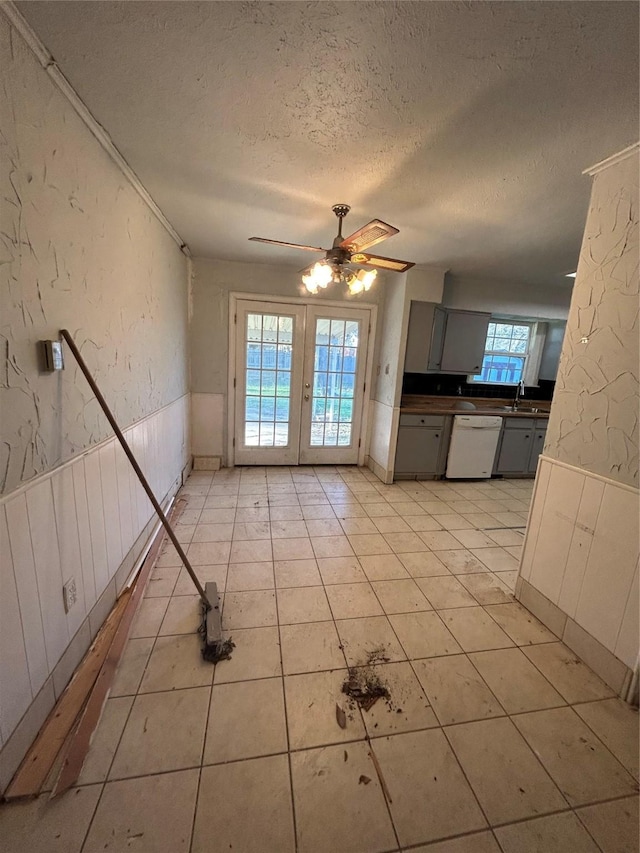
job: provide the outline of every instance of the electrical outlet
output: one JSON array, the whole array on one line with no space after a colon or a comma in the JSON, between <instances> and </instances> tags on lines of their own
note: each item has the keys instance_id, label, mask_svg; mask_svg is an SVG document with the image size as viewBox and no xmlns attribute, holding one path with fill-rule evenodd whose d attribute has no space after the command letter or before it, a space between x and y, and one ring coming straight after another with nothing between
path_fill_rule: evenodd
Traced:
<instances>
[{"instance_id":1,"label":"electrical outlet","mask_svg":"<svg viewBox=\"0 0 640 853\"><path fill-rule=\"evenodd\" d=\"M67 614L76 602L77 598L77 592L75 578L70 578L63 587L63 599L65 611Z\"/></svg>"}]
</instances>

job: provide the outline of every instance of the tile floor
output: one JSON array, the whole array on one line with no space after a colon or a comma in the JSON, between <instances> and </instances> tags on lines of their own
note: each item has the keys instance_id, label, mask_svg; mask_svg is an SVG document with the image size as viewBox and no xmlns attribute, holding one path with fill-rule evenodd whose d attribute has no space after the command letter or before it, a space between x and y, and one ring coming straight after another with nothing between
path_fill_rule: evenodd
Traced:
<instances>
[{"instance_id":1,"label":"tile floor","mask_svg":"<svg viewBox=\"0 0 640 853\"><path fill-rule=\"evenodd\" d=\"M134 850L146 853L290 853L379 853L404 850L441 853L631 853L638 850L638 717L512 597L533 481L381 483L369 472L352 468L269 468L192 474L182 493L188 502L176 530L203 582L215 579L221 592L224 628L236 644L232 659L214 666L200 659L198 600L174 550L166 546L157 563L77 788L51 803L47 798L0 807L0 850L15 853L91 853ZM373 667L391 694L364 712L340 693L349 666L363 665L369 652L382 648L385 658ZM346 727L337 724L336 704L346 712Z\"/></svg>"}]
</instances>

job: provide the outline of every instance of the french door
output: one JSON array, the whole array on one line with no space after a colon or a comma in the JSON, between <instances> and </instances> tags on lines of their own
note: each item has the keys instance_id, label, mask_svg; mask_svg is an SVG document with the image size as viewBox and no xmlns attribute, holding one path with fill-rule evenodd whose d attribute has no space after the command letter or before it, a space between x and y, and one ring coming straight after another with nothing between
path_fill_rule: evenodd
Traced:
<instances>
[{"instance_id":1,"label":"french door","mask_svg":"<svg viewBox=\"0 0 640 853\"><path fill-rule=\"evenodd\" d=\"M357 464L361 431L370 312L367 308L307 306L238 299L236 314L235 393L235 465Z\"/></svg>"}]
</instances>

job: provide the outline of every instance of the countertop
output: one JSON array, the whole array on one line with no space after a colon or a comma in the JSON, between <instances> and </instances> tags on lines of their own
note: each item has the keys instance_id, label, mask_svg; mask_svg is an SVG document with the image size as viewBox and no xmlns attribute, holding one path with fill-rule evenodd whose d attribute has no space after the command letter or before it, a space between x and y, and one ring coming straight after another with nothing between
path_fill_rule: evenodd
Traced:
<instances>
[{"instance_id":1,"label":"countertop","mask_svg":"<svg viewBox=\"0 0 640 853\"><path fill-rule=\"evenodd\" d=\"M509 399L431 396L409 395L403 395L400 409L402 414L437 414L492 415L513 418L533 418L549 419L550 401L539 401L524 398L519 402L517 411L505 408L510 405ZM475 404L475 409L456 406L462 402Z\"/></svg>"}]
</instances>

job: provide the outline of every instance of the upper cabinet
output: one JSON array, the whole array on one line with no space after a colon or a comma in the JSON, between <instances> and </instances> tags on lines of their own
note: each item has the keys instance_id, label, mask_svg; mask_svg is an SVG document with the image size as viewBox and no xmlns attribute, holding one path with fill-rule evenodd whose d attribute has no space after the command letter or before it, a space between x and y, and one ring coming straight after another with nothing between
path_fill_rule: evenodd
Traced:
<instances>
[{"instance_id":1,"label":"upper cabinet","mask_svg":"<svg viewBox=\"0 0 640 853\"><path fill-rule=\"evenodd\" d=\"M413 301L411 305L405 364L405 371L422 373L431 371L460 374L472 374L481 372L486 342L488 326L491 317L489 313L466 311L448 310L434 304Z\"/></svg>"}]
</instances>

